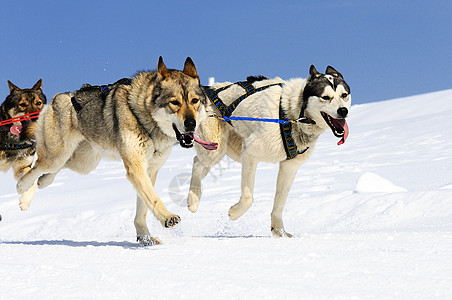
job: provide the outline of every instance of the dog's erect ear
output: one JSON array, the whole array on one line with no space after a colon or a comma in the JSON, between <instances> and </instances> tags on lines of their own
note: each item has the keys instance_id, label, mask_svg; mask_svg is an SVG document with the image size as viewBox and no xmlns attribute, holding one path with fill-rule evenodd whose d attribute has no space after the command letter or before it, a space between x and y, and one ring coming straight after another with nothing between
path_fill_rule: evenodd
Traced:
<instances>
[{"instance_id":1,"label":"dog's erect ear","mask_svg":"<svg viewBox=\"0 0 452 300\"><path fill-rule=\"evenodd\" d=\"M42 79L39 79L32 88L34 90L42 90Z\"/></svg>"},{"instance_id":2,"label":"dog's erect ear","mask_svg":"<svg viewBox=\"0 0 452 300\"><path fill-rule=\"evenodd\" d=\"M311 65L310 68L309 72L311 76L317 78L321 76L322 74L317 71L314 65Z\"/></svg>"},{"instance_id":3,"label":"dog's erect ear","mask_svg":"<svg viewBox=\"0 0 452 300\"><path fill-rule=\"evenodd\" d=\"M17 91L20 91L21 89L13 84L13 83L8 80L8 85L10 89L10 93Z\"/></svg>"},{"instance_id":4,"label":"dog's erect ear","mask_svg":"<svg viewBox=\"0 0 452 300\"><path fill-rule=\"evenodd\" d=\"M334 77L336 77L343 78L341 74L332 67L330 66L329 65L326 69L325 74L330 75Z\"/></svg>"},{"instance_id":5,"label":"dog's erect ear","mask_svg":"<svg viewBox=\"0 0 452 300\"><path fill-rule=\"evenodd\" d=\"M198 78L198 76L194 63L190 57L187 57L187 58L184 65L183 73L189 76L194 78Z\"/></svg>"},{"instance_id":6,"label":"dog's erect ear","mask_svg":"<svg viewBox=\"0 0 452 300\"><path fill-rule=\"evenodd\" d=\"M163 61L162 56L159 57L158 66L158 73L163 79L167 78L170 74L170 73L166 67Z\"/></svg>"}]
</instances>

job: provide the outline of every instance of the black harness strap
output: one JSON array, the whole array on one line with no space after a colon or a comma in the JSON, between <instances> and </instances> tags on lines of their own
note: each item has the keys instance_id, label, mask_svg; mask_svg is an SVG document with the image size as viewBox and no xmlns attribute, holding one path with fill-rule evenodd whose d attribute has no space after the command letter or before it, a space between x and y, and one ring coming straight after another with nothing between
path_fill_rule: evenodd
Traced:
<instances>
[{"instance_id":1,"label":"black harness strap","mask_svg":"<svg viewBox=\"0 0 452 300\"><path fill-rule=\"evenodd\" d=\"M206 95L211 101L219 110L222 116L230 117L236 108L244 99L253 94L264 90L270 87L278 85L282 87L283 83L276 83L260 87L256 89L253 85L246 81L243 81L234 83L243 88L246 92L241 96L234 101L228 106L219 98L218 94L228 88L235 84L231 84L216 90L207 87L205 90Z\"/></svg>"},{"instance_id":2,"label":"black harness strap","mask_svg":"<svg viewBox=\"0 0 452 300\"><path fill-rule=\"evenodd\" d=\"M118 85L129 85L132 83L132 79L126 78L124 78L119 80L113 84L97 86L87 86L90 87L99 88L100 90L100 95L102 96L106 96L112 89ZM71 96L71 102L76 112L79 113L83 108L83 106L79 103L75 97L74 95L72 98Z\"/></svg>"},{"instance_id":3,"label":"black harness strap","mask_svg":"<svg viewBox=\"0 0 452 300\"><path fill-rule=\"evenodd\" d=\"M296 146L291 132L292 128L292 124L289 122L286 124L281 123L280 126L280 130L283 143L287 158L287 159L291 159L297 156L297 148ZM281 101L280 100L279 113L279 118L281 119L285 118L285 114L283 110L281 105Z\"/></svg>"},{"instance_id":4,"label":"black harness strap","mask_svg":"<svg viewBox=\"0 0 452 300\"><path fill-rule=\"evenodd\" d=\"M205 91L206 95L211 101L219 110L221 115L224 116L225 116L228 108L227 107L221 100L218 96L218 92L214 90L209 88L205 88Z\"/></svg>"},{"instance_id":5,"label":"black harness strap","mask_svg":"<svg viewBox=\"0 0 452 300\"><path fill-rule=\"evenodd\" d=\"M280 130L283 143L287 158L287 160L294 158L298 155L304 154L309 148L309 147L303 150L299 151L292 136L292 124L293 123L289 122L285 124L284 123L280 123ZM282 119L286 119L286 116L284 110L283 110L281 105L281 101L280 100L279 114L279 118Z\"/></svg>"},{"instance_id":6,"label":"black harness strap","mask_svg":"<svg viewBox=\"0 0 452 300\"><path fill-rule=\"evenodd\" d=\"M101 91L101 95L107 95L110 89L109 90L108 85L104 85L100 86Z\"/></svg>"},{"instance_id":7,"label":"black harness strap","mask_svg":"<svg viewBox=\"0 0 452 300\"><path fill-rule=\"evenodd\" d=\"M80 104L76 99L75 97L71 97L71 101L74 108L77 113L78 113L82 110L82 106Z\"/></svg>"}]
</instances>

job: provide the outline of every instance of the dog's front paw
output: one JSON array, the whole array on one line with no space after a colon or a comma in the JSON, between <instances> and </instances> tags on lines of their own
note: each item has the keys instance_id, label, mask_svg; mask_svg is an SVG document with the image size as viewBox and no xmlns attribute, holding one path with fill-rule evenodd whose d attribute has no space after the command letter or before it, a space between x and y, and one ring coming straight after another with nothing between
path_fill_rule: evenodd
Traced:
<instances>
[{"instance_id":1,"label":"dog's front paw","mask_svg":"<svg viewBox=\"0 0 452 300\"><path fill-rule=\"evenodd\" d=\"M161 244L161 242L158 238L147 235L142 235L144 236L137 236L137 242L144 246L152 246Z\"/></svg>"},{"instance_id":2,"label":"dog's front paw","mask_svg":"<svg viewBox=\"0 0 452 300\"><path fill-rule=\"evenodd\" d=\"M164 223L164 227L168 228L176 226L179 222L180 224L181 218L177 215L173 215L166 219L165 219Z\"/></svg>"},{"instance_id":3,"label":"dog's front paw","mask_svg":"<svg viewBox=\"0 0 452 300\"><path fill-rule=\"evenodd\" d=\"M271 230L272 233L274 237L279 238L283 237L290 238L292 237L292 234L288 233L282 228L276 228L272 227Z\"/></svg>"},{"instance_id":4,"label":"dog's front paw","mask_svg":"<svg viewBox=\"0 0 452 300\"><path fill-rule=\"evenodd\" d=\"M19 200L19 205L21 210L24 211L28 209L35 193L36 189L36 183L35 181L31 188L24 192L21 196Z\"/></svg>"},{"instance_id":5,"label":"dog's front paw","mask_svg":"<svg viewBox=\"0 0 452 300\"><path fill-rule=\"evenodd\" d=\"M30 204L30 200L29 202L26 198L25 200L21 199L23 198L22 196L19 200L19 206L22 211L24 211L28 209Z\"/></svg>"},{"instance_id":6,"label":"dog's front paw","mask_svg":"<svg viewBox=\"0 0 452 300\"><path fill-rule=\"evenodd\" d=\"M187 201L188 209L193 213L195 213L197 211L199 203L199 194L201 193L196 193L190 190L189 195Z\"/></svg>"},{"instance_id":7,"label":"dog's front paw","mask_svg":"<svg viewBox=\"0 0 452 300\"><path fill-rule=\"evenodd\" d=\"M228 212L228 214L231 220L235 220L242 216L247 210L251 207L252 201L243 201L241 200L230 208Z\"/></svg>"}]
</instances>

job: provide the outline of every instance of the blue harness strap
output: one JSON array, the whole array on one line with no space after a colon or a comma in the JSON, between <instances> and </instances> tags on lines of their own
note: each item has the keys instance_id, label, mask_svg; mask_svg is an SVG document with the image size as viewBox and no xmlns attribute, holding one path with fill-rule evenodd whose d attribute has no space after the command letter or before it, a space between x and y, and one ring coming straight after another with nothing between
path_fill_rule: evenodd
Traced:
<instances>
[{"instance_id":1,"label":"blue harness strap","mask_svg":"<svg viewBox=\"0 0 452 300\"><path fill-rule=\"evenodd\" d=\"M234 116L228 117L225 116L220 118L226 122L235 121L254 121L269 122L282 124L286 124L290 122L290 120L288 119L277 119L263 118L243 117L238 117Z\"/></svg>"}]
</instances>

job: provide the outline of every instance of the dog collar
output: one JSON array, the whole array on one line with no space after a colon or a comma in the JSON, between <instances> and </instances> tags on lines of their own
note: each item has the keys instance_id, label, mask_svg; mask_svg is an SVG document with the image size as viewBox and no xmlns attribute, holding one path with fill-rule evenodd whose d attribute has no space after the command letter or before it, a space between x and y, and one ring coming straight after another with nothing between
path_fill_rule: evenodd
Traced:
<instances>
[{"instance_id":1,"label":"dog collar","mask_svg":"<svg viewBox=\"0 0 452 300\"><path fill-rule=\"evenodd\" d=\"M35 147L36 144L33 142L14 143L1 142L0 143L0 150L19 150Z\"/></svg>"}]
</instances>

